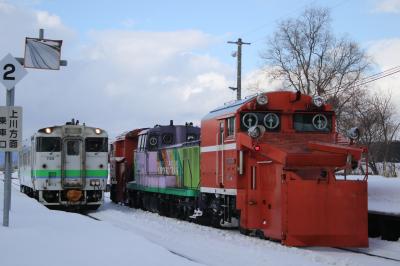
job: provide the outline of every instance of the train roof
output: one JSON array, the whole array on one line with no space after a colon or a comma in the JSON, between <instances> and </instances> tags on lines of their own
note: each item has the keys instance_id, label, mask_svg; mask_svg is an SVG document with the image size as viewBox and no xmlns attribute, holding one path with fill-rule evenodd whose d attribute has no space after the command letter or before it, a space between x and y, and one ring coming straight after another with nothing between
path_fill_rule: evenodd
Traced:
<instances>
[{"instance_id":1,"label":"train roof","mask_svg":"<svg viewBox=\"0 0 400 266\"><path fill-rule=\"evenodd\" d=\"M88 126L85 124L71 124L67 123L69 124L59 125L55 125L42 128L38 129L33 135L32 137L38 137L43 136L48 137L53 136L53 133L56 133L58 135L70 134L75 135L79 135L83 134L88 135L92 135L91 132L95 136L103 137L107 137L108 135L106 131L104 129L96 127ZM96 129L100 129L100 133L94 133ZM46 129L50 129L50 133L46 133ZM79 131L75 130L79 128Z\"/></svg>"},{"instance_id":2,"label":"train roof","mask_svg":"<svg viewBox=\"0 0 400 266\"><path fill-rule=\"evenodd\" d=\"M211 111L205 117L204 116L202 120L206 120L217 117L222 115L231 113L235 112L244 104L248 102L249 102L255 98L256 98L257 94L256 95L252 95L245 98L245 99L233 101L225 104L224 106L217 107L217 108Z\"/></svg>"},{"instance_id":3,"label":"train roof","mask_svg":"<svg viewBox=\"0 0 400 266\"><path fill-rule=\"evenodd\" d=\"M127 138L137 137L143 130L147 130L149 128L137 128L139 129L135 129L128 131L126 131L119 135L115 138L115 141L119 141L124 140Z\"/></svg>"},{"instance_id":4,"label":"train roof","mask_svg":"<svg viewBox=\"0 0 400 266\"><path fill-rule=\"evenodd\" d=\"M298 110L302 110L306 111L318 109L326 111L332 111L332 105L325 103L323 103L322 107L317 107L313 105L313 97L305 94L300 94L300 92L288 91L272 91L270 92L266 92L249 96L244 99L231 102L224 105L213 110L205 116L202 120L208 120L216 118L222 118L227 115L233 114L235 113L249 102L255 102L258 95L263 94L268 97L268 108L279 109L291 110L293 111ZM313 96L318 97L320 96Z\"/></svg>"}]
</instances>

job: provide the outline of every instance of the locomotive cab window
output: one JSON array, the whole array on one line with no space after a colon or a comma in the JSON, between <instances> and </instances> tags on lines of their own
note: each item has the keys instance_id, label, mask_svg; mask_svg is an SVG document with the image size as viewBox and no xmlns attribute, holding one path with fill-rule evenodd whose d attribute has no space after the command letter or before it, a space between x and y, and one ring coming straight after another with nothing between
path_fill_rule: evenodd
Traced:
<instances>
[{"instance_id":1,"label":"locomotive cab window","mask_svg":"<svg viewBox=\"0 0 400 266\"><path fill-rule=\"evenodd\" d=\"M321 113L297 113L299 114L294 114L293 120L294 124L294 129L299 132L331 132L332 128L332 116L331 114Z\"/></svg>"},{"instance_id":2,"label":"locomotive cab window","mask_svg":"<svg viewBox=\"0 0 400 266\"><path fill-rule=\"evenodd\" d=\"M267 132L276 132L280 131L280 127L281 123L280 121L281 117L279 112L243 112L245 113L241 113L240 120L240 130L243 131L248 131L248 129L254 126L263 126Z\"/></svg>"},{"instance_id":3,"label":"locomotive cab window","mask_svg":"<svg viewBox=\"0 0 400 266\"><path fill-rule=\"evenodd\" d=\"M154 134L150 134L152 135L149 135L148 144L148 149L151 150L156 150L158 147L158 135Z\"/></svg>"},{"instance_id":4,"label":"locomotive cab window","mask_svg":"<svg viewBox=\"0 0 400 266\"><path fill-rule=\"evenodd\" d=\"M85 139L85 148L86 152L107 152L107 138L100 138L94 137L90 137Z\"/></svg>"},{"instance_id":5,"label":"locomotive cab window","mask_svg":"<svg viewBox=\"0 0 400 266\"><path fill-rule=\"evenodd\" d=\"M140 151L145 151L147 142L147 136L149 135L145 134L143 134L139 136L139 138L137 150Z\"/></svg>"},{"instance_id":6,"label":"locomotive cab window","mask_svg":"<svg viewBox=\"0 0 400 266\"><path fill-rule=\"evenodd\" d=\"M36 140L36 151L39 152L60 152L61 150L61 138L57 137L38 137Z\"/></svg>"},{"instance_id":7,"label":"locomotive cab window","mask_svg":"<svg viewBox=\"0 0 400 266\"><path fill-rule=\"evenodd\" d=\"M227 123L227 137L230 137L235 135L235 117L231 117L226 119Z\"/></svg>"},{"instance_id":8,"label":"locomotive cab window","mask_svg":"<svg viewBox=\"0 0 400 266\"><path fill-rule=\"evenodd\" d=\"M162 143L165 145L169 145L173 144L173 134L169 133L166 133L162 135Z\"/></svg>"}]
</instances>

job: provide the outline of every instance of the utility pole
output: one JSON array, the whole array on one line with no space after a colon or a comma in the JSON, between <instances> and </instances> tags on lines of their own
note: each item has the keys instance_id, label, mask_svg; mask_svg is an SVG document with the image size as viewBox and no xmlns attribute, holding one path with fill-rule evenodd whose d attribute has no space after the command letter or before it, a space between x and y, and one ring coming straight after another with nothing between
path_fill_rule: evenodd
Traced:
<instances>
[{"instance_id":1,"label":"utility pole","mask_svg":"<svg viewBox=\"0 0 400 266\"><path fill-rule=\"evenodd\" d=\"M237 50L236 54L233 55L234 57L237 56L237 84L236 88L234 87L229 87L230 89L238 91L237 92L237 100L241 100L241 64L242 50L242 46L243 44L248 45L252 44L250 43L242 42L242 40L241 38L237 38L239 39L235 42L229 41L226 43L232 44L236 44L237 46Z\"/></svg>"}]
</instances>

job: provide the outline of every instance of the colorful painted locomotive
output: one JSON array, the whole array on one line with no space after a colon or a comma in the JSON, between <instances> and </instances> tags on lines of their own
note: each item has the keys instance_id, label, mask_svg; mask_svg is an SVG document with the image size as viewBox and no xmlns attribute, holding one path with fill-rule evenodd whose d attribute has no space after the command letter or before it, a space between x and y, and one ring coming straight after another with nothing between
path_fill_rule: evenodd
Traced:
<instances>
[{"instance_id":1,"label":"colorful painted locomotive","mask_svg":"<svg viewBox=\"0 0 400 266\"><path fill-rule=\"evenodd\" d=\"M200 129L189 124L182 126L159 126L136 133L137 148L127 152L133 154L132 163L127 167L132 167L132 181L127 183L126 201L134 206L169 216L192 220L219 227L239 227L241 233L247 234L252 233L266 238L280 241L288 246L368 246L367 181L339 179L334 175L338 171L346 171L357 166L364 150L351 144L336 132L335 112L319 97L312 97L291 92L270 92L234 102L212 111L202 119L200 144L198 140ZM116 182L125 180L115 175Z\"/></svg>"},{"instance_id":2,"label":"colorful painted locomotive","mask_svg":"<svg viewBox=\"0 0 400 266\"><path fill-rule=\"evenodd\" d=\"M108 142L107 133L102 129L81 125L73 120L65 125L49 127L41 129L32 136L30 145L25 145L19 155L19 176L21 191L37 199L38 201L51 208L66 207L76 209L96 209L104 202L104 192L108 175Z\"/></svg>"}]
</instances>

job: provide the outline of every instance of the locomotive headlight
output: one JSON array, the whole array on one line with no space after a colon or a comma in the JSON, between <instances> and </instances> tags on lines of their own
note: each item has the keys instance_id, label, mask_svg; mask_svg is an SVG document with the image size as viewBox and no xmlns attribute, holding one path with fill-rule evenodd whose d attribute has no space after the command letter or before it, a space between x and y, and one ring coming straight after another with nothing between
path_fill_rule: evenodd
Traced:
<instances>
[{"instance_id":1,"label":"locomotive headlight","mask_svg":"<svg viewBox=\"0 0 400 266\"><path fill-rule=\"evenodd\" d=\"M320 96L316 95L317 96L314 96L312 100L313 104L317 107L321 107L324 103L324 99Z\"/></svg>"},{"instance_id":2,"label":"locomotive headlight","mask_svg":"<svg viewBox=\"0 0 400 266\"><path fill-rule=\"evenodd\" d=\"M252 138L256 139L260 138L264 135L265 131L265 127L260 125L256 126L254 126L249 128L248 131L248 135Z\"/></svg>"},{"instance_id":3,"label":"locomotive headlight","mask_svg":"<svg viewBox=\"0 0 400 266\"><path fill-rule=\"evenodd\" d=\"M259 105L266 105L268 102L268 97L266 95L262 94L261 94L257 96L256 99L256 100Z\"/></svg>"},{"instance_id":4,"label":"locomotive headlight","mask_svg":"<svg viewBox=\"0 0 400 266\"><path fill-rule=\"evenodd\" d=\"M50 134L52 131L52 129L50 128L46 128L45 131L45 133Z\"/></svg>"},{"instance_id":5,"label":"locomotive headlight","mask_svg":"<svg viewBox=\"0 0 400 266\"><path fill-rule=\"evenodd\" d=\"M96 134L100 134L101 133L101 129L97 128L96 127L95 132Z\"/></svg>"},{"instance_id":6,"label":"locomotive headlight","mask_svg":"<svg viewBox=\"0 0 400 266\"><path fill-rule=\"evenodd\" d=\"M355 140L357 140L360 136L360 130L356 127L354 127L352 128L347 131L347 135L350 139Z\"/></svg>"}]
</instances>

